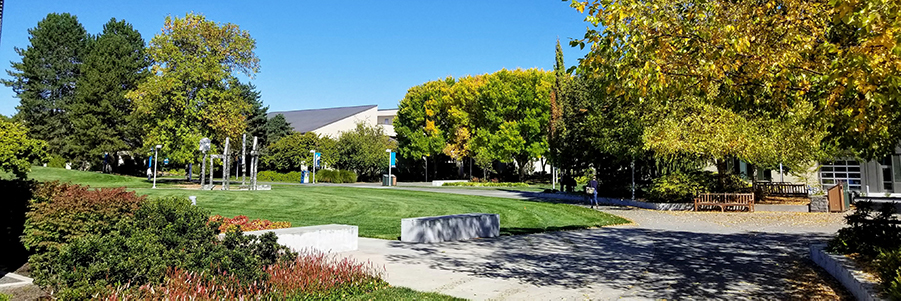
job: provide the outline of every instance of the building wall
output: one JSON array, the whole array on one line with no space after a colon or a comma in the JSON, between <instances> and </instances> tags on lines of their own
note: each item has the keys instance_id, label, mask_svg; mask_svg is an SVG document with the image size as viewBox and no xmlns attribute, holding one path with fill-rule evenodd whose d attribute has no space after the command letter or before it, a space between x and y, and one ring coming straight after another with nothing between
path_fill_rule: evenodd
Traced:
<instances>
[{"instance_id":1,"label":"building wall","mask_svg":"<svg viewBox=\"0 0 901 301\"><path fill-rule=\"evenodd\" d=\"M372 108L321 127L312 131L315 133L337 139L340 135L341 132L350 131L354 129L357 123L362 122L371 125L376 125L378 114L377 106Z\"/></svg>"},{"instance_id":2,"label":"building wall","mask_svg":"<svg viewBox=\"0 0 901 301\"><path fill-rule=\"evenodd\" d=\"M378 110L377 125L383 128L385 132L385 134L392 138L396 137L396 133L394 129L393 122L396 117L398 110L396 109L389 109L385 110Z\"/></svg>"}]
</instances>

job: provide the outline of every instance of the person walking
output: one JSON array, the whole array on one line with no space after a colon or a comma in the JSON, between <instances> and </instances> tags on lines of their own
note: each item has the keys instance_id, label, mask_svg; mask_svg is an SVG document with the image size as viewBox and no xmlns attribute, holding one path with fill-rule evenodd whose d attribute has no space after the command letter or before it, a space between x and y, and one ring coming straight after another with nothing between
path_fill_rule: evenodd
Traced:
<instances>
[{"instance_id":1,"label":"person walking","mask_svg":"<svg viewBox=\"0 0 901 301\"><path fill-rule=\"evenodd\" d=\"M593 176L591 180L588 182L586 192L590 194L590 205L593 210L597 204L598 207L599 206L597 198L597 193L598 183L596 179L596 176Z\"/></svg>"}]
</instances>

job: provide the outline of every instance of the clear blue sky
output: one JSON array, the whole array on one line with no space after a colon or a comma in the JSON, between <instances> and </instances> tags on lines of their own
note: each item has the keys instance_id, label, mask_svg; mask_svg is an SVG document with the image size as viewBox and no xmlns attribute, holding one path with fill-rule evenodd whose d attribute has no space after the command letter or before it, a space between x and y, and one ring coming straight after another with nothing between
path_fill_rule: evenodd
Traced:
<instances>
[{"instance_id":1,"label":"clear blue sky","mask_svg":"<svg viewBox=\"0 0 901 301\"><path fill-rule=\"evenodd\" d=\"M435 79L489 73L505 68L553 68L555 40L560 37L568 67L573 65L587 52L567 45L569 39L583 37L587 25L582 16L565 2L554 0L535 0L375 1L121 1L76 1L6 0L0 40L0 61L4 70L9 69L9 62L21 60L12 48L28 46L27 29L32 28L50 12L75 14L88 32L96 35L110 18L124 19L133 25L147 41L160 32L166 15L183 16L188 12L199 13L214 21L234 23L250 33L257 43L256 55L261 59L261 70L252 81L261 92L265 104L273 111L375 104L382 108L395 108L410 87ZM0 114L11 116L19 102L10 88L0 85Z\"/></svg>"}]
</instances>

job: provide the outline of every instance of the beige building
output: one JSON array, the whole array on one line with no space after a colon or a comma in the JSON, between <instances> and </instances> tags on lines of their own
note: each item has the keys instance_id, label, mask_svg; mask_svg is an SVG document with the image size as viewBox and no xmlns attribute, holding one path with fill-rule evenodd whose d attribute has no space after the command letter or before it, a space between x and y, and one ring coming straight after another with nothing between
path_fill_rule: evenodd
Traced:
<instances>
[{"instance_id":1,"label":"beige building","mask_svg":"<svg viewBox=\"0 0 901 301\"><path fill-rule=\"evenodd\" d=\"M273 112L267 114L268 118L281 114L292 127L294 131L302 133L311 132L326 136L333 138L338 138L341 132L349 131L354 129L358 123L362 123L383 128L386 134L394 139L396 135L393 126L393 121L397 113L397 109L393 109L379 110L377 105L366 105L362 106L342 107L331 108Z\"/></svg>"}]
</instances>

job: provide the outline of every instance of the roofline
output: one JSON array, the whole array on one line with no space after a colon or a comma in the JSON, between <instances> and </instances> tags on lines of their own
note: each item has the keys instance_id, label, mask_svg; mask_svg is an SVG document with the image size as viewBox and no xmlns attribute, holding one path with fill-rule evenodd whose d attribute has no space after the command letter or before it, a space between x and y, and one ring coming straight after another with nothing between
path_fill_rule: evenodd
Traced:
<instances>
[{"instance_id":1,"label":"roofline","mask_svg":"<svg viewBox=\"0 0 901 301\"><path fill-rule=\"evenodd\" d=\"M272 114L274 115L279 114L295 112L306 111L332 110L333 109L341 109L360 108L360 112L367 110L373 107L377 107L377 105L360 105L362 106L358 106L336 107L325 108L311 109L293 110L289 111L278 111L268 112L267 115Z\"/></svg>"}]
</instances>

